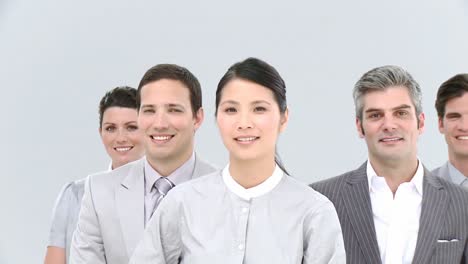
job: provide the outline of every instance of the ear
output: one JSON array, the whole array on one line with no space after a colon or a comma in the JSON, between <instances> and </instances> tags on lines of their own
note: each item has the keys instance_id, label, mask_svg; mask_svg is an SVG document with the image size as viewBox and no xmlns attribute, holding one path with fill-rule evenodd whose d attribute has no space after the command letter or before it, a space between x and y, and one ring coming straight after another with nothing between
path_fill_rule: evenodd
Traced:
<instances>
[{"instance_id":1,"label":"ear","mask_svg":"<svg viewBox=\"0 0 468 264\"><path fill-rule=\"evenodd\" d=\"M194 132L200 127L204 119L204 111L202 107L200 107L197 112L194 118L193 117L194 125Z\"/></svg>"},{"instance_id":2,"label":"ear","mask_svg":"<svg viewBox=\"0 0 468 264\"><path fill-rule=\"evenodd\" d=\"M102 140L102 127L99 127L98 130L98 132Z\"/></svg>"},{"instance_id":3,"label":"ear","mask_svg":"<svg viewBox=\"0 0 468 264\"><path fill-rule=\"evenodd\" d=\"M438 128L440 133L443 134L444 134L444 128L443 117L439 117L438 120Z\"/></svg>"},{"instance_id":4,"label":"ear","mask_svg":"<svg viewBox=\"0 0 468 264\"><path fill-rule=\"evenodd\" d=\"M425 130L425 115L424 113L420 113L418 117L419 123L419 124L418 128L420 136Z\"/></svg>"},{"instance_id":5,"label":"ear","mask_svg":"<svg viewBox=\"0 0 468 264\"><path fill-rule=\"evenodd\" d=\"M281 113L280 122L279 132L283 132L284 130L287 126L287 125L289 118L289 110L287 107L285 111L282 115Z\"/></svg>"},{"instance_id":6,"label":"ear","mask_svg":"<svg viewBox=\"0 0 468 264\"><path fill-rule=\"evenodd\" d=\"M364 132L362 126L362 122L357 116L356 118L356 126L358 133L358 134L360 138L364 138L365 136L364 137Z\"/></svg>"}]
</instances>

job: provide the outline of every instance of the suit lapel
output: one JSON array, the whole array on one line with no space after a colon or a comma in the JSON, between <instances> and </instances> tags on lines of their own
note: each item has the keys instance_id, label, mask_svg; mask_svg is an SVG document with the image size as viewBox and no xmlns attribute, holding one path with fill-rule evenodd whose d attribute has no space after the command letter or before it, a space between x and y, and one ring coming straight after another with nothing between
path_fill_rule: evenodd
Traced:
<instances>
[{"instance_id":1,"label":"suit lapel","mask_svg":"<svg viewBox=\"0 0 468 264\"><path fill-rule=\"evenodd\" d=\"M139 241L144 230L144 157L133 165L128 174L117 188L115 196L117 211L121 226L124 242L125 242L128 255L130 257Z\"/></svg>"},{"instance_id":2,"label":"suit lapel","mask_svg":"<svg viewBox=\"0 0 468 264\"><path fill-rule=\"evenodd\" d=\"M202 176L212 173L217 170L217 168L203 160L199 156L195 154L195 162L194 169L192 175L192 179Z\"/></svg>"},{"instance_id":3,"label":"suit lapel","mask_svg":"<svg viewBox=\"0 0 468 264\"><path fill-rule=\"evenodd\" d=\"M378 245L373 218L371 202L370 201L369 189L367 180L366 163L364 163L360 168L352 172L348 178L343 190L344 204L355 235L362 251L365 259L370 261L368 263L381 263L380 255Z\"/></svg>"},{"instance_id":4,"label":"suit lapel","mask_svg":"<svg viewBox=\"0 0 468 264\"><path fill-rule=\"evenodd\" d=\"M449 165L449 161L447 161L443 166L440 171L440 176L441 174L442 178L450 182L454 182L452 180L452 178L450 174Z\"/></svg>"},{"instance_id":5,"label":"suit lapel","mask_svg":"<svg viewBox=\"0 0 468 264\"><path fill-rule=\"evenodd\" d=\"M195 154L194 168L192 172L191 179L193 179L199 176L201 168L199 167L203 164L199 164L201 163L197 155L195 153L194 156Z\"/></svg>"},{"instance_id":6,"label":"suit lapel","mask_svg":"<svg viewBox=\"0 0 468 264\"><path fill-rule=\"evenodd\" d=\"M127 252L129 257L131 256L139 241L141 240L144 229L144 166L145 158L143 158L133 164L128 174L117 188L115 195L116 205L117 211L121 226L124 241L126 245ZM209 167L195 155L195 163L191 178L195 178L214 170Z\"/></svg>"},{"instance_id":7,"label":"suit lapel","mask_svg":"<svg viewBox=\"0 0 468 264\"><path fill-rule=\"evenodd\" d=\"M444 214L445 216L449 203L449 198L443 187L434 176L426 170L423 180L423 195L418 236L417 243L413 260L413 263L428 263L433 250L437 242L443 222Z\"/></svg>"}]
</instances>

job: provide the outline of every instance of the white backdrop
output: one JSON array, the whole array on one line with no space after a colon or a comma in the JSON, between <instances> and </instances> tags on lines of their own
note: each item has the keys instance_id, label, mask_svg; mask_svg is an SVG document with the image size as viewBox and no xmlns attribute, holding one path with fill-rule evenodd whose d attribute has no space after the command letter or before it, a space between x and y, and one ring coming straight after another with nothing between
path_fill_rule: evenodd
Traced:
<instances>
[{"instance_id":1,"label":"white backdrop","mask_svg":"<svg viewBox=\"0 0 468 264\"><path fill-rule=\"evenodd\" d=\"M425 134L420 139L420 156L427 167L432 168L446 161L446 145L436 126L436 114L433 106L437 87L445 80L458 72L468 72L468 4L467 0L385 1L366 0L344 1L229 1L96 1L44 0L40 1L0 0L0 35L1 137L7 148L1 153L0 226L0 263L41 263L44 255L52 207L60 188L67 182L106 168L109 161L99 141L97 105L105 91L119 85L136 86L147 68L159 63L176 63L187 67L198 77L203 86L206 120L197 135L197 150L204 158L220 166L225 164L227 156L220 140L213 116L215 89L220 78L230 65L249 56L260 57L275 66L286 80L291 118L287 129L281 138L278 149L287 168L295 177L307 183L330 177L355 168L366 159L366 144L358 138L354 125L354 111L351 93L353 85L364 72L376 66L395 64L405 67L422 86L427 121Z\"/></svg>"}]
</instances>

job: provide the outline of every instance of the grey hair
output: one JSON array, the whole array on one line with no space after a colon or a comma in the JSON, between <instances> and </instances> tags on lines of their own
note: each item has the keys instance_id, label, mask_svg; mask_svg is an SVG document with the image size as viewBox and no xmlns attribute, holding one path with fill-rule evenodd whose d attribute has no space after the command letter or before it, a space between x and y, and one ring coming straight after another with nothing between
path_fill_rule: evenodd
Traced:
<instances>
[{"instance_id":1,"label":"grey hair","mask_svg":"<svg viewBox=\"0 0 468 264\"><path fill-rule=\"evenodd\" d=\"M361 120L363 115L363 106L362 97L366 94L373 91L383 91L393 86L403 86L407 88L411 99L415 107L416 115L419 116L422 111L422 93L419 85L408 72L399 66L389 65L375 68L365 73L356 83L353 90L353 95L355 107L356 117Z\"/></svg>"}]
</instances>

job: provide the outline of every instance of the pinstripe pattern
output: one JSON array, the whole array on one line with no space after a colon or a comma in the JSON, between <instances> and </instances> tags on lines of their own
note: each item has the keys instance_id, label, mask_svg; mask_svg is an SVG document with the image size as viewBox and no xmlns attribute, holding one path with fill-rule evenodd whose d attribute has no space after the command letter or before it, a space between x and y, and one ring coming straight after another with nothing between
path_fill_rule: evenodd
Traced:
<instances>
[{"instance_id":1,"label":"pinstripe pattern","mask_svg":"<svg viewBox=\"0 0 468 264\"><path fill-rule=\"evenodd\" d=\"M442 264L457 263L463 263L468 264L468 193L458 186L432 175L429 171L425 170L425 175L423 179L423 197L418 238L413 263L417 264L438 263ZM311 187L328 197L333 203L337 211L342 228L348 264L377 264L381 263L373 218L366 172L366 162L357 169L327 180L312 184ZM438 242L438 240L455 240L450 242Z\"/></svg>"}]
</instances>

